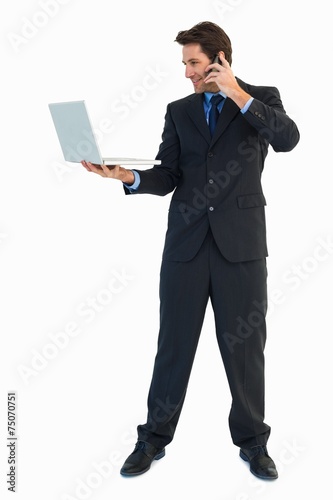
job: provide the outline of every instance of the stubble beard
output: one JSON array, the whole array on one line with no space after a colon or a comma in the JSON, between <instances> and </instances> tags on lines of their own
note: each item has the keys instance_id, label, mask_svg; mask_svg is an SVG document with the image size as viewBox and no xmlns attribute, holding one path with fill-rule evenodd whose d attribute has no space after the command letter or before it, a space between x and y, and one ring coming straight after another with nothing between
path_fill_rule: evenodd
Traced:
<instances>
[{"instance_id":1,"label":"stubble beard","mask_svg":"<svg viewBox=\"0 0 333 500\"><path fill-rule=\"evenodd\" d=\"M203 82L200 86L201 87L194 87L194 89L195 93L200 94L206 92L217 93L219 90L219 88L216 83L213 83L211 82L207 84ZM208 73L207 74L208 76Z\"/></svg>"}]
</instances>

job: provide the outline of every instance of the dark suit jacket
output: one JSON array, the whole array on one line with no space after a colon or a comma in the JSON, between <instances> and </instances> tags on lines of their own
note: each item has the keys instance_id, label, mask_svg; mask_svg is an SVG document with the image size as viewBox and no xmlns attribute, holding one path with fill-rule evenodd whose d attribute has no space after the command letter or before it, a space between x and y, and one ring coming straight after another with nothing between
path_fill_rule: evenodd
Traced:
<instances>
[{"instance_id":1,"label":"dark suit jacket","mask_svg":"<svg viewBox=\"0 0 333 500\"><path fill-rule=\"evenodd\" d=\"M259 259L267 256L265 217L265 198L262 190L261 177L269 145L277 152L291 151L299 141L299 133L296 125L286 113L283 107L278 88L249 85L237 79L241 87L255 99L245 114L241 113L237 105L228 97L225 102L213 137L211 138L204 112L202 94L194 94L168 104L162 140L157 157L162 164L146 170L138 170L141 182L137 192L164 195L174 191L170 205L163 258L167 260L188 261L197 253L210 227L216 242L224 257L233 262L238 262Z\"/></svg>"}]
</instances>

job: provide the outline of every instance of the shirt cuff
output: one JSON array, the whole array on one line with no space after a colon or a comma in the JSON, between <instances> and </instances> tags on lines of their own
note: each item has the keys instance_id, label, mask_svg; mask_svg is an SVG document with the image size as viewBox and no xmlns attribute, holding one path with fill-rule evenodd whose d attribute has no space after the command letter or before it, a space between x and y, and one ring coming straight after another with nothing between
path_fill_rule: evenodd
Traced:
<instances>
[{"instance_id":1,"label":"shirt cuff","mask_svg":"<svg viewBox=\"0 0 333 500\"><path fill-rule=\"evenodd\" d=\"M242 115L243 114L247 111L254 99L255 98L251 97L240 111L241 111Z\"/></svg>"},{"instance_id":2,"label":"shirt cuff","mask_svg":"<svg viewBox=\"0 0 333 500\"><path fill-rule=\"evenodd\" d=\"M130 170L133 172L134 176L134 183L130 185L123 183L124 186L131 192L136 192L140 184L140 176L138 172L134 170Z\"/></svg>"}]
</instances>

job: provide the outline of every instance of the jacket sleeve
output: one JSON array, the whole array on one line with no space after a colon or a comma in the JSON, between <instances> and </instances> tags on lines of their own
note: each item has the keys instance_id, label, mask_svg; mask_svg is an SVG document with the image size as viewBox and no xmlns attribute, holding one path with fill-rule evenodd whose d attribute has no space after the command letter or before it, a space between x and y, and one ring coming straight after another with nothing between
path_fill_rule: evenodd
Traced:
<instances>
[{"instance_id":1,"label":"jacket sleeve","mask_svg":"<svg viewBox=\"0 0 333 500\"><path fill-rule=\"evenodd\" d=\"M249 108L243 116L273 148L277 152L287 152L292 150L299 142L300 136L298 129L294 121L287 115L282 103L278 89L274 87L265 87L265 93L262 98L255 97Z\"/></svg>"},{"instance_id":2,"label":"jacket sleeve","mask_svg":"<svg viewBox=\"0 0 333 500\"><path fill-rule=\"evenodd\" d=\"M161 164L145 170L134 169L140 174L140 184L135 193L141 194L145 193L163 196L173 191L177 185L180 179L179 162L180 145L178 136L175 125L173 121L169 104L166 111L164 129L162 135L162 139L156 159L161 161ZM124 187L126 195L132 193L125 187Z\"/></svg>"}]
</instances>

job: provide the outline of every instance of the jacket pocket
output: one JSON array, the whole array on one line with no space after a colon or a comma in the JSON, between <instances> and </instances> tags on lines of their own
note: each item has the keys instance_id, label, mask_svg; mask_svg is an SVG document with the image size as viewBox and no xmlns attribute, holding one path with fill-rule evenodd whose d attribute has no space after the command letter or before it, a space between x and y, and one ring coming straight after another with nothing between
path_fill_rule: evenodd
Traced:
<instances>
[{"instance_id":1,"label":"jacket pocket","mask_svg":"<svg viewBox=\"0 0 333 500\"><path fill-rule=\"evenodd\" d=\"M266 201L264 196L261 192L257 194L253 194L238 196L237 200L238 204L238 207L242 209L247 208L262 207L266 205Z\"/></svg>"}]
</instances>

